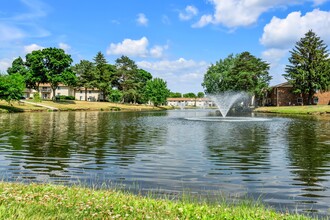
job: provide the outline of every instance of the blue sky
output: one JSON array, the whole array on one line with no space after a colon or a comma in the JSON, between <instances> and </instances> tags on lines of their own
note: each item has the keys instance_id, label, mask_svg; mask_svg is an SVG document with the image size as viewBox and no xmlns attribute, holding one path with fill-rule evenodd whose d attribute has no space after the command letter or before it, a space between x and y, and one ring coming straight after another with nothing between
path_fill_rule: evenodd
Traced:
<instances>
[{"instance_id":1,"label":"blue sky","mask_svg":"<svg viewBox=\"0 0 330 220\"><path fill-rule=\"evenodd\" d=\"M155 77L160 77L167 81L170 91L183 93L204 91L201 85L205 72L210 64L225 58L229 55L247 51L269 63L271 67L270 73L273 77L271 86L285 81L282 76L290 51L298 40L311 28L326 44L330 46L330 0L190 0L138 0L92 0L0 0L0 71L5 72L15 58L19 56L23 57L33 50L48 47L60 47L73 57L74 63L78 63L82 59L92 60L99 50L106 56L109 63L114 64L116 59L123 55L130 57L139 67L148 71Z\"/></svg>"}]
</instances>

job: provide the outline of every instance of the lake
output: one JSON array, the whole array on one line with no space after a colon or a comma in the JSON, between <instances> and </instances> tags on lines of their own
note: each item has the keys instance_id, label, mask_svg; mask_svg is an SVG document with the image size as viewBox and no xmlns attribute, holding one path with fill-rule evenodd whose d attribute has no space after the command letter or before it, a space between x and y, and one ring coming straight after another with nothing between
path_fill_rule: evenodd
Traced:
<instances>
[{"instance_id":1,"label":"lake","mask_svg":"<svg viewBox=\"0 0 330 220\"><path fill-rule=\"evenodd\" d=\"M255 115L251 120L248 118L225 120L215 114L215 110L175 110L160 112L50 112L7 114L0 114L0 174L3 180L23 182L48 182L64 184L87 184L91 186L106 184L119 185L129 190L166 194L174 196L186 192L202 197L216 199L220 197L235 200L250 198L258 199L281 211L289 211L322 216L330 215L330 119L325 120L315 116L288 117L271 115Z\"/></svg>"}]
</instances>

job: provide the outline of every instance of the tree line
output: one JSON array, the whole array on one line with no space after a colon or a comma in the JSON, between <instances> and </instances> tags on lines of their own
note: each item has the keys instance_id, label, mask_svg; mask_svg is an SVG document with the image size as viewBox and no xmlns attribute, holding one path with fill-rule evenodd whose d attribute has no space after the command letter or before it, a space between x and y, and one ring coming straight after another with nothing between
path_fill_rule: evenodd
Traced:
<instances>
[{"instance_id":1,"label":"tree line","mask_svg":"<svg viewBox=\"0 0 330 220\"><path fill-rule=\"evenodd\" d=\"M165 81L160 78L155 78L148 72L142 69L139 69L133 60L126 56L122 56L116 60L114 65L108 63L102 53L98 52L92 61L86 60L81 60L78 64L72 65L73 60L70 55L65 53L64 50L57 48L44 48L46 49L37 50L27 54L24 61L20 56L12 62L12 66L7 69L8 75L1 75L0 80L0 98L8 101L13 100L18 100L21 96L24 88L33 89L39 93L39 85L45 83L49 83L53 92L53 98L55 98L56 90L60 83L76 88L84 88L85 92L85 100L87 100L87 89L97 89L101 92L103 101L107 101L127 103L146 103L150 101L157 106L165 103L170 92Z\"/></svg>"},{"instance_id":2,"label":"tree line","mask_svg":"<svg viewBox=\"0 0 330 220\"><path fill-rule=\"evenodd\" d=\"M210 66L204 76L204 79L202 84L207 94L220 93L226 91L245 91L255 96L257 100L261 101L269 90L269 83L272 78L269 74L269 64L266 62L252 55L248 52L243 52L236 55L231 54L226 58L218 61ZM296 44L293 50L290 51L289 63L286 67L285 72L283 75L286 80L293 85L292 93L299 94L307 100L307 104L312 104L313 95L318 91L324 92L330 90L330 64L329 53L325 44L311 29Z\"/></svg>"}]
</instances>

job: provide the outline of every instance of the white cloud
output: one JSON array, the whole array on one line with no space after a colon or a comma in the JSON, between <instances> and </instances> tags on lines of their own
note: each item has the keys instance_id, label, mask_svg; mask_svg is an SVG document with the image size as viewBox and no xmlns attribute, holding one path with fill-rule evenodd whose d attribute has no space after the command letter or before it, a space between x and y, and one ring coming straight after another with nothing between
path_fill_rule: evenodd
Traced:
<instances>
[{"instance_id":1,"label":"white cloud","mask_svg":"<svg viewBox=\"0 0 330 220\"><path fill-rule=\"evenodd\" d=\"M198 14L198 10L195 6L189 5L186 7L184 12L180 12L179 14L179 18L182 20L189 20Z\"/></svg>"},{"instance_id":2,"label":"white cloud","mask_svg":"<svg viewBox=\"0 0 330 220\"><path fill-rule=\"evenodd\" d=\"M116 43L118 44L111 43L106 53L109 55L120 55L135 56L144 57L146 56L148 52L147 48L149 43L147 38L145 37L140 38L142 39L136 40L129 39L125 39L120 43Z\"/></svg>"},{"instance_id":3,"label":"white cloud","mask_svg":"<svg viewBox=\"0 0 330 220\"><path fill-rule=\"evenodd\" d=\"M45 48L41 46L36 44L32 44L30 45L24 46L24 52L27 54L32 52L33 51L42 49Z\"/></svg>"},{"instance_id":4,"label":"white cloud","mask_svg":"<svg viewBox=\"0 0 330 220\"><path fill-rule=\"evenodd\" d=\"M209 14L202 15L199 21L192 26L195 27L202 27L211 24L219 25L220 24L225 26L231 28L242 26L249 26L257 22L259 17L264 13L272 9L277 8L286 7L291 5L300 4L304 4L309 1L315 5L313 6L322 4L330 0L307 0L303 1L293 0L275 0L271 1L259 0L232 0L228 1L222 0L209 0L210 3L214 5L214 11L213 15Z\"/></svg>"},{"instance_id":5,"label":"white cloud","mask_svg":"<svg viewBox=\"0 0 330 220\"><path fill-rule=\"evenodd\" d=\"M293 12L289 14L286 18L282 19L275 17L272 18L271 22L264 27L264 32L260 40L261 44L267 47L276 48L291 48L307 31L311 29L326 42L329 44L330 42L330 12L325 11L321 11L318 9L316 9L311 12L309 12L304 16L299 12Z\"/></svg>"},{"instance_id":6,"label":"white cloud","mask_svg":"<svg viewBox=\"0 0 330 220\"><path fill-rule=\"evenodd\" d=\"M180 58L176 60L165 60L154 62L142 61L136 63L139 67L148 71L155 77L159 77L165 80L170 90L176 92L180 92L185 93L190 92L194 92L196 93L203 90L201 86L201 82L203 81L203 77L209 65L207 62L203 61L197 62L193 60L187 60L183 58ZM198 88L198 90L195 89Z\"/></svg>"},{"instance_id":7,"label":"white cloud","mask_svg":"<svg viewBox=\"0 0 330 220\"><path fill-rule=\"evenodd\" d=\"M10 41L24 38L26 35L22 30L13 26L11 26L4 24L0 24L0 41L2 42L6 41Z\"/></svg>"},{"instance_id":8,"label":"white cloud","mask_svg":"<svg viewBox=\"0 0 330 220\"><path fill-rule=\"evenodd\" d=\"M141 13L139 14L138 15L138 16L137 20L136 20L139 25L146 26L148 25L148 20L146 16L144 15L146 14Z\"/></svg>"},{"instance_id":9,"label":"white cloud","mask_svg":"<svg viewBox=\"0 0 330 220\"><path fill-rule=\"evenodd\" d=\"M168 49L168 45L161 46L157 45L151 48L150 50L148 49L149 43L148 39L146 37L142 37L140 40L125 39L120 43L114 44L116 43L111 43L106 52L109 55L123 55L130 56L143 57L147 57L149 56L159 58L163 56L163 54L164 50Z\"/></svg>"},{"instance_id":10,"label":"white cloud","mask_svg":"<svg viewBox=\"0 0 330 220\"><path fill-rule=\"evenodd\" d=\"M0 59L0 73L3 73L7 71L8 67L10 67L12 63L12 60L6 58L4 59Z\"/></svg>"},{"instance_id":11,"label":"white cloud","mask_svg":"<svg viewBox=\"0 0 330 220\"><path fill-rule=\"evenodd\" d=\"M66 53L67 52L71 49L71 46L65 43L61 42L59 44L59 48L63 49Z\"/></svg>"}]
</instances>

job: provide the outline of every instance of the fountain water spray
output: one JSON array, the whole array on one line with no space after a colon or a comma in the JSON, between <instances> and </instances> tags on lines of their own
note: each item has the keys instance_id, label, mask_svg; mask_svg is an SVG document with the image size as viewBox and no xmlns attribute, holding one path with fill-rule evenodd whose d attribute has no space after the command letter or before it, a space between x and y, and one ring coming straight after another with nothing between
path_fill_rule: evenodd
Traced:
<instances>
[{"instance_id":1,"label":"fountain water spray","mask_svg":"<svg viewBox=\"0 0 330 220\"><path fill-rule=\"evenodd\" d=\"M226 117L227 114L233 105L237 102L247 98L248 96L249 95L245 92L241 92L227 91L225 92L224 92L216 94L208 94L207 96L213 101L220 111L223 117Z\"/></svg>"}]
</instances>

